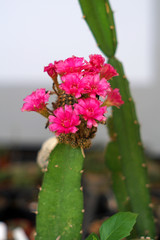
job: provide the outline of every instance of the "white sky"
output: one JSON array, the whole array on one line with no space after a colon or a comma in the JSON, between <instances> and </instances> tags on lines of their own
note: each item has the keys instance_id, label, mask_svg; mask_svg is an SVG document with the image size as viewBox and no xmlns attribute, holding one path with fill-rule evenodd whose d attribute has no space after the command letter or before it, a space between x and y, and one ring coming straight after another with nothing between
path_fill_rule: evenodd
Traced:
<instances>
[{"instance_id":1,"label":"white sky","mask_svg":"<svg viewBox=\"0 0 160 240\"><path fill-rule=\"evenodd\" d=\"M86 23L82 18L82 13L79 5L78 0L6 0L0 0L0 54L0 86L15 85L35 85L38 87L44 87L45 82L49 83L50 79L43 71L43 67L54 60L64 59L73 55L86 57L87 59L89 54L100 53ZM110 0L113 9L114 9L117 27L119 45L116 56L124 63L126 73L133 85L146 85L150 83L151 76L153 77L153 63L152 59L153 43L154 38L151 25L153 24L153 17L151 5L154 2L150 0Z\"/></svg>"}]
</instances>

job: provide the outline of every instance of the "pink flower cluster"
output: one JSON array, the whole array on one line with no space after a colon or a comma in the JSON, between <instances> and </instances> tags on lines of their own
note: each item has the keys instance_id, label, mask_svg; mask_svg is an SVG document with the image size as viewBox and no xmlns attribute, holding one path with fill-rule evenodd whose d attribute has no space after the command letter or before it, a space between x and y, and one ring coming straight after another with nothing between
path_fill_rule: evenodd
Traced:
<instances>
[{"instance_id":1,"label":"pink flower cluster","mask_svg":"<svg viewBox=\"0 0 160 240\"><path fill-rule=\"evenodd\" d=\"M88 129L96 128L99 123L104 123L106 119L105 115L108 106L114 106L118 107L124 103L122 100L118 89L112 89L108 80L118 75L117 71L109 64L105 64L105 59L100 55L89 55L89 61L87 61L83 58L73 56L64 60L56 61L43 68L54 81L52 94L57 94L57 102L53 103L54 108L51 110L46 107L50 93L46 93L45 89L38 89L24 99L25 102L21 110L24 111L36 111L41 113L42 110L47 112L46 117L48 113L49 127L50 131L55 132L57 136L64 134L74 134L81 130L81 124L85 122ZM61 80L59 84L58 75ZM64 98L62 103L60 99Z\"/></svg>"}]
</instances>

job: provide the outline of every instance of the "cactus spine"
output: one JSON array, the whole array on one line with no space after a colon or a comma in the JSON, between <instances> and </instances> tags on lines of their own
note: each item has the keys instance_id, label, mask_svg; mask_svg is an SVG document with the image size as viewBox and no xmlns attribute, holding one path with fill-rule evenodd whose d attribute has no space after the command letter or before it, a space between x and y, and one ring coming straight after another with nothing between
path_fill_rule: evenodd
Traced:
<instances>
[{"instance_id":1,"label":"cactus spine","mask_svg":"<svg viewBox=\"0 0 160 240\"><path fill-rule=\"evenodd\" d=\"M136 228L139 236L146 236L155 237L155 227L151 208L150 197L148 189L148 184L146 168L145 158L140 136L139 125L136 115L134 103L130 93L129 85L124 73L122 64L114 56L116 49L116 42L117 44L113 13L108 0L79 0L85 18L100 48L109 59L108 62L115 67L120 77L116 77L113 82L111 80L111 85L120 89L120 92L125 103L120 109L113 108L113 128L115 132L115 136L117 136L112 144L112 149L114 143L114 147L119 153L122 164L122 169L125 180L125 187L123 183L123 191L127 192L128 198L130 201L131 210L139 214L137 221ZM115 180L118 176L116 171L113 171ZM118 189L118 186L115 181L114 190ZM119 197L117 197L120 206L123 207L119 201L121 201ZM113 158L110 155L110 160Z\"/></svg>"},{"instance_id":2,"label":"cactus spine","mask_svg":"<svg viewBox=\"0 0 160 240\"><path fill-rule=\"evenodd\" d=\"M77 240L82 238L82 219L84 210L83 209L83 195L81 185L81 180L83 161L83 157L80 148L73 149L70 145L58 144L51 154L47 171L45 173L42 188L40 188L38 209L36 221L36 240L54 239L58 239L63 240L70 239Z\"/></svg>"}]
</instances>

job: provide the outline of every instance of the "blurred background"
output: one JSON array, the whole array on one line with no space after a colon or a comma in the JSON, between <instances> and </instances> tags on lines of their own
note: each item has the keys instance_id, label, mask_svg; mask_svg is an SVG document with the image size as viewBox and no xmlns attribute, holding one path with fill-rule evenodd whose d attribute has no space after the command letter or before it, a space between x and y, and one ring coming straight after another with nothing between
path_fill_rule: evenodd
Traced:
<instances>
[{"instance_id":1,"label":"blurred background","mask_svg":"<svg viewBox=\"0 0 160 240\"><path fill-rule=\"evenodd\" d=\"M22 113L20 109L23 103L23 98L38 88L51 89L52 81L47 74L43 72L43 68L51 62L69 57L73 55L87 58L91 54L102 54L97 45L83 17L78 1L70 0L45 0L24 1L20 0L0 0L1 5L0 12L0 28L1 32L0 43L0 221L7 223L8 231L8 239L13 239L12 230L20 226L25 232L28 239L34 239L35 209L36 211L38 190L37 186L41 184L42 174L36 163L37 152L44 141L54 135L44 128L46 120L36 113ZM156 213L160 215L159 199L160 195L159 187L160 168L159 164L160 154L160 112L159 108L160 98L160 69L159 65L160 51L160 33L159 20L160 2L148 0L135 1L119 0L110 0L115 16L118 39L117 57L124 63L125 71L130 83L132 94L136 103L138 118L141 124L141 134L150 168L149 167L150 178L153 183L152 196L156 206ZM96 229L96 225L90 230L92 223L100 224L99 220L112 214L117 210L113 194L110 187L110 173L105 168L103 154L106 145L109 140L106 128L101 126L93 143L91 150L87 152L86 163L87 174L85 174L83 181L86 187L86 205L93 207L86 212L84 225L86 233Z\"/></svg>"}]
</instances>

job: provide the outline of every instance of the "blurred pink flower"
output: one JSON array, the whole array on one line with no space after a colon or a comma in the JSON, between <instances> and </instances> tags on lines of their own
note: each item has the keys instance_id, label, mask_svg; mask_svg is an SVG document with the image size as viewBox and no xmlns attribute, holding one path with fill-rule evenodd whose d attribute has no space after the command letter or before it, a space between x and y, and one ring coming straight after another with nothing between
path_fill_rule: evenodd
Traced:
<instances>
[{"instance_id":1,"label":"blurred pink flower","mask_svg":"<svg viewBox=\"0 0 160 240\"><path fill-rule=\"evenodd\" d=\"M83 79L84 83L85 93L89 94L90 96L91 97L96 98L96 95L98 95L104 98L107 94L109 90L110 92L110 83L107 82L105 78L104 78L100 80L99 74L94 74L96 75L86 75Z\"/></svg>"},{"instance_id":2,"label":"blurred pink flower","mask_svg":"<svg viewBox=\"0 0 160 240\"><path fill-rule=\"evenodd\" d=\"M112 77L117 76L119 75L116 70L117 69L113 69L115 68L109 64L105 64L102 68L100 72L100 76L101 78L105 78L107 80L111 79Z\"/></svg>"},{"instance_id":3,"label":"blurred pink flower","mask_svg":"<svg viewBox=\"0 0 160 240\"><path fill-rule=\"evenodd\" d=\"M60 86L60 88L66 92L68 94L70 94L76 97L77 98L81 97L81 94L85 93L84 92L84 86L85 88L84 82L81 78L82 75L77 73L71 73L66 75L65 75L61 78L63 82Z\"/></svg>"},{"instance_id":4,"label":"blurred pink flower","mask_svg":"<svg viewBox=\"0 0 160 240\"><path fill-rule=\"evenodd\" d=\"M87 126L88 128L92 128L92 126L97 127L98 125L96 121L96 120L101 121L105 121L106 119L107 118L102 115L107 112L106 107L101 107L102 102L93 98L88 98L84 99L80 99L78 100L78 104L74 104L75 109L76 113L83 116L84 120L88 121L87 122Z\"/></svg>"},{"instance_id":5,"label":"blurred pink flower","mask_svg":"<svg viewBox=\"0 0 160 240\"><path fill-rule=\"evenodd\" d=\"M113 89L111 89L111 90L108 94L107 98L104 102L103 105L106 105L107 107L111 106L115 106L119 108L120 105L124 104L124 101L123 101L119 92L119 89L117 88Z\"/></svg>"},{"instance_id":6,"label":"blurred pink flower","mask_svg":"<svg viewBox=\"0 0 160 240\"><path fill-rule=\"evenodd\" d=\"M38 112L44 110L44 107L45 109L47 103L46 103L49 99L49 92L46 93L46 90L43 88L39 89L35 90L37 91L31 92L33 93L29 95L25 98L24 99L25 103L24 103L22 108L21 109L22 113L24 111L36 111Z\"/></svg>"},{"instance_id":7,"label":"blurred pink flower","mask_svg":"<svg viewBox=\"0 0 160 240\"><path fill-rule=\"evenodd\" d=\"M53 77L57 76L57 73L56 73L54 64L50 63L49 65L44 67L44 72L47 72L50 77L55 78Z\"/></svg>"},{"instance_id":8,"label":"blurred pink flower","mask_svg":"<svg viewBox=\"0 0 160 240\"><path fill-rule=\"evenodd\" d=\"M102 57L102 56L98 54L94 54L89 56L90 60L89 62L92 64L90 65L100 68L104 65L105 60L106 59Z\"/></svg>"},{"instance_id":9,"label":"blurred pink flower","mask_svg":"<svg viewBox=\"0 0 160 240\"><path fill-rule=\"evenodd\" d=\"M78 115L76 114L74 110L73 110L71 105L65 105L65 107L64 109L61 107L58 108L53 112L55 116L50 115L49 118L49 122L51 123L49 126L50 131L55 131L57 136L61 134L62 133L68 134L69 133L74 133L78 131L78 128L75 126L78 126L81 122Z\"/></svg>"},{"instance_id":10,"label":"blurred pink flower","mask_svg":"<svg viewBox=\"0 0 160 240\"><path fill-rule=\"evenodd\" d=\"M105 59L100 55L96 54L91 55L89 56L90 60L89 62L85 61L86 65L85 63L85 69L84 74L95 74L99 73L104 64Z\"/></svg>"},{"instance_id":11,"label":"blurred pink flower","mask_svg":"<svg viewBox=\"0 0 160 240\"><path fill-rule=\"evenodd\" d=\"M61 75L67 74L68 73L79 72L83 69L84 63L84 58L83 58L72 56L71 58L67 58L66 60L55 61L56 72Z\"/></svg>"}]
</instances>

